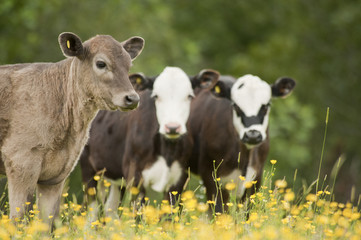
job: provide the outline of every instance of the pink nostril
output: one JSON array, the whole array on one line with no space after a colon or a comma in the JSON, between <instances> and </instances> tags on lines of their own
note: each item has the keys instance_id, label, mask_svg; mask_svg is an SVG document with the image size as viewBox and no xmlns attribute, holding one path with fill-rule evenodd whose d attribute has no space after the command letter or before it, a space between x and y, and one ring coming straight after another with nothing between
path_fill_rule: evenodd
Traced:
<instances>
[{"instance_id":1,"label":"pink nostril","mask_svg":"<svg viewBox=\"0 0 361 240\"><path fill-rule=\"evenodd\" d=\"M181 130L181 125L177 123L172 122L170 123L169 123L165 125L165 129L167 134L179 134Z\"/></svg>"}]
</instances>

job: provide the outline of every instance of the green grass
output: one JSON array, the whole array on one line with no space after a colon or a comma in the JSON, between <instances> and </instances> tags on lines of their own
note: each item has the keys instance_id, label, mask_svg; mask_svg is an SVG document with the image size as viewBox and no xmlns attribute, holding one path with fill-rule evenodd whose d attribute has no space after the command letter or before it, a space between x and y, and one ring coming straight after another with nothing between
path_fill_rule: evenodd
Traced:
<instances>
[{"instance_id":1,"label":"green grass","mask_svg":"<svg viewBox=\"0 0 361 240\"><path fill-rule=\"evenodd\" d=\"M320 188L316 194L312 193L312 186L305 186L301 192L296 194L292 188L287 187L288 183L283 179L274 180L275 165L272 164L271 171L265 172L261 189L244 203L238 203L235 197L236 184L226 186L231 195L230 202L226 203L228 210L222 214L213 212L214 201L205 202L198 198L200 185L196 186L196 180L181 196L176 206L171 206L166 200L155 204L148 200L143 206L133 194L137 192L132 189L126 190L125 200L122 206L114 210L119 217L113 218L102 216L98 220L90 221L88 217L93 209L86 210L76 202L76 198L65 193L61 207L61 217L55 221L56 229L53 234L53 238L66 239L208 239L347 239L361 239L361 226L359 206L354 206L350 203L344 204L331 201L331 192ZM13 222L3 213L0 219L0 239L46 239L50 238L47 226L38 216L36 206L25 219ZM295 173L294 181L298 181ZM129 200L135 198L135 202Z\"/></svg>"}]
</instances>

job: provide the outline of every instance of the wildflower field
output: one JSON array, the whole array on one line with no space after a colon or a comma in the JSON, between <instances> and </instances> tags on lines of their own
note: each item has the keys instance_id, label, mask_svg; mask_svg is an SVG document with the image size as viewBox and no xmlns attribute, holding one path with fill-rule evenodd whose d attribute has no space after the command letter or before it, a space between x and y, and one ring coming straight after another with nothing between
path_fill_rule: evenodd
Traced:
<instances>
[{"instance_id":1,"label":"wildflower field","mask_svg":"<svg viewBox=\"0 0 361 240\"><path fill-rule=\"evenodd\" d=\"M50 234L48 225L39 219L39 212L35 204L25 219L13 221L6 215L6 211L1 212L0 227L0 239L143 239L288 239L361 239L361 225L359 208L359 202L356 207L350 203L343 204L332 201L332 188L328 191L328 186L316 192L311 192L316 182L307 188L303 188L302 193L296 193L293 188L288 188L286 180L273 180L275 169L276 160L271 160L272 167L269 172L265 172L262 186L256 194L250 196L246 202L241 203L236 201L235 194L237 184L231 182L223 186L231 193L230 201L224 204L228 210L223 213L214 213L214 201L205 201L200 198L202 187L184 191L179 198L176 205L170 205L168 201L158 201L145 198L145 203L141 204L140 198L137 199L138 189L134 187L127 189L123 202L118 209L103 209L112 213L113 218L103 214L96 220L90 220L93 209L85 209L74 197L64 192L61 207L60 218L55 219L55 230ZM109 189L110 183L98 177L99 184L105 184ZM256 182L250 182L247 187L252 188ZM176 191L171 194L177 196ZM296 180L296 172L293 180Z\"/></svg>"}]
</instances>

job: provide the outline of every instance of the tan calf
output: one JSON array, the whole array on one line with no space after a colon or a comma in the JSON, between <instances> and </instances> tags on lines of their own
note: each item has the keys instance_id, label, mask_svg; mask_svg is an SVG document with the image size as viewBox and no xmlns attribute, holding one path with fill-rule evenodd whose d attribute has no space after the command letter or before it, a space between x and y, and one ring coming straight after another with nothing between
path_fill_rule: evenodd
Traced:
<instances>
[{"instance_id":1,"label":"tan calf","mask_svg":"<svg viewBox=\"0 0 361 240\"><path fill-rule=\"evenodd\" d=\"M120 43L110 36L98 35L83 43L79 37L72 33L62 33L59 37L59 43L66 59L56 63L43 63L21 64L0 66L0 147L1 173L6 173L8 179L10 214L11 218L22 217L25 211L26 202L31 201L33 194L37 190L37 201L43 218L47 219L49 215L56 216L59 210L59 202L64 182L76 164L80 154L88 138L90 124L99 109L114 110L130 110L137 107L139 100L139 96L134 90L127 76L133 61L143 48L144 40L138 37L134 37Z\"/></svg>"}]
</instances>

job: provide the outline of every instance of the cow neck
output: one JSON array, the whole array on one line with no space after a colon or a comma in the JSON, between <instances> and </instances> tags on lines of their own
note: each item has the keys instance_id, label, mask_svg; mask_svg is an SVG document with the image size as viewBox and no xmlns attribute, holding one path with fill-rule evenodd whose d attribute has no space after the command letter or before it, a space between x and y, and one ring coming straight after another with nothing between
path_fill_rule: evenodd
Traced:
<instances>
[{"instance_id":1,"label":"cow neck","mask_svg":"<svg viewBox=\"0 0 361 240\"><path fill-rule=\"evenodd\" d=\"M178 160L179 161L182 155L183 149L182 140L183 142L183 137L182 137L178 139L168 139L158 133L158 142L159 142L157 150L157 155L164 157L168 166L171 166L173 162Z\"/></svg>"},{"instance_id":2,"label":"cow neck","mask_svg":"<svg viewBox=\"0 0 361 240\"><path fill-rule=\"evenodd\" d=\"M69 72L67 87L67 92L66 96L68 96L67 100L64 106L66 110L65 112L69 114L66 115L68 121L70 121L73 125L73 129L78 132L85 131L90 127L90 123L95 117L98 111L98 109L96 105L93 97L89 96L85 93L81 84L84 84L83 78L82 74L78 72L78 59L74 58L70 63L68 72Z\"/></svg>"},{"instance_id":3,"label":"cow neck","mask_svg":"<svg viewBox=\"0 0 361 240\"><path fill-rule=\"evenodd\" d=\"M79 85L84 81L81 76L77 71L77 65L72 57L64 60L50 65L43 74L50 76L57 76L50 79L53 80L42 84L48 91L44 99L46 97L50 116L55 120L51 130L54 134L55 138L48 142L49 147L53 149L63 148L65 143L70 145L75 143L80 144L78 147L82 148L83 143L87 138L91 122L97 114L98 110L92 98L87 97L82 89ZM53 85L51 88L44 85L49 84ZM43 76L44 79L47 78Z\"/></svg>"}]
</instances>

